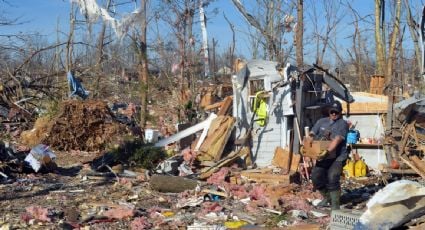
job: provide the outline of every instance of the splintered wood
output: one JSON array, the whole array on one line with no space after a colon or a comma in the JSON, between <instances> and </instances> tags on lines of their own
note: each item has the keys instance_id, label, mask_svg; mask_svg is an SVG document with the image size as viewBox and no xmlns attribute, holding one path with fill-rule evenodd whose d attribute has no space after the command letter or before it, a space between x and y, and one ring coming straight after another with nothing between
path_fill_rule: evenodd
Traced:
<instances>
[{"instance_id":1,"label":"splintered wood","mask_svg":"<svg viewBox=\"0 0 425 230\"><path fill-rule=\"evenodd\" d=\"M425 171L422 171L421 168L419 168L423 165L422 164L418 165L421 166L419 167L417 167L418 162L413 162L408 159L404 156L400 156L400 159L411 168L423 178L425 179Z\"/></svg>"},{"instance_id":2,"label":"splintered wood","mask_svg":"<svg viewBox=\"0 0 425 230\"><path fill-rule=\"evenodd\" d=\"M250 154L250 150L248 147L244 147L236 151L232 152L227 156L220 160L214 165L210 167L202 169L201 173L199 176L200 179L205 179L212 175L213 173L217 172L220 168L230 164L234 162L234 161L247 155Z\"/></svg>"},{"instance_id":3,"label":"splintered wood","mask_svg":"<svg viewBox=\"0 0 425 230\"><path fill-rule=\"evenodd\" d=\"M209 128L207 136L205 140L199 149L198 160L203 161L218 161L221 157L225 146L231 134L235 121L235 117L225 116L219 116L213 120Z\"/></svg>"}]
</instances>

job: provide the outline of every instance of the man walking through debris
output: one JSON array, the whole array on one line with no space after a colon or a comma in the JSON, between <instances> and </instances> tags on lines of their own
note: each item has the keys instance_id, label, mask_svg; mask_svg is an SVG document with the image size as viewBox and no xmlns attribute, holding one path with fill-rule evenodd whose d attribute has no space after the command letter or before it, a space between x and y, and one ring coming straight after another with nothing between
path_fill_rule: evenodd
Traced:
<instances>
[{"instance_id":1,"label":"man walking through debris","mask_svg":"<svg viewBox=\"0 0 425 230\"><path fill-rule=\"evenodd\" d=\"M341 116L342 108L340 101L334 101L329 109L329 117L325 117L318 120L308 135L316 140L329 140L330 142L326 149L321 153L312 172L311 176L314 187L320 191L324 198L318 205L318 207L323 207L328 206L330 202L332 210L336 210L340 209L340 178L344 164L347 158L346 143L346 136L348 132L348 124Z\"/></svg>"}]
</instances>

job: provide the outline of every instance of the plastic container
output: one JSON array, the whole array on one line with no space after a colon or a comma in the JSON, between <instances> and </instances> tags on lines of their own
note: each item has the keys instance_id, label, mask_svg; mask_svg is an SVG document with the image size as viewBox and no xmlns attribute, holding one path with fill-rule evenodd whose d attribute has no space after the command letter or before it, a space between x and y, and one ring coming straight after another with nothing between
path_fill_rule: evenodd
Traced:
<instances>
[{"instance_id":1,"label":"plastic container","mask_svg":"<svg viewBox=\"0 0 425 230\"><path fill-rule=\"evenodd\" d=\"M348 178L356 176L355 175L355 165L354 161L353 161L350 159L348 159L346 164L343 169L345 174Z\"/></svg>"},{"instance_id":2,"label":"plastic container","mask_svg":"<svg viewBox=\"0 0 425 230\"><path fill-rule=\"evenodd\" d=\"M367 172L367 166L365 162L361 159L357 161L356 162L354 165L354 175L357 177L362 177L366 176Z\"/></svg>"},{"instance_id":3,"label":"plastic container","mask_svg":"<svg viewBox=\"0 0 425 230\"><path fill-rule=\"evenodd\" d=\"M347 136L347 144L355 144L359 141L360 135L359 131L358 130L354 130L352 129L348 131Z\"/></svg>"}]
</instances>

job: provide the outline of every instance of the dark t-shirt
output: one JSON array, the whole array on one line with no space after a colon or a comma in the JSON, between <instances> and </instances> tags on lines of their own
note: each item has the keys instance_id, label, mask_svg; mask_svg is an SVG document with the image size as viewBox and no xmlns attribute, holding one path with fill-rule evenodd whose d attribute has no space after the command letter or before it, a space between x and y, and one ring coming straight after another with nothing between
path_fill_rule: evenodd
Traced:
<instances>
[{"instance_id":1,"label":"dark t-shirt","mask_svg":"<svg viewBox=\"0 0 425 230\"><path fill-rule=\"evenodd\" d=\"M347 159L346 144L346 136L348 132L348 125L345 120L341 118L335 121L334 121L327 117L318 120L313 127L311 131L315 136L315 140L333 140L337 135L341 137L343 141L337 146L336 151L336 161L343 161Z\"/></svg>"}]
</instances>

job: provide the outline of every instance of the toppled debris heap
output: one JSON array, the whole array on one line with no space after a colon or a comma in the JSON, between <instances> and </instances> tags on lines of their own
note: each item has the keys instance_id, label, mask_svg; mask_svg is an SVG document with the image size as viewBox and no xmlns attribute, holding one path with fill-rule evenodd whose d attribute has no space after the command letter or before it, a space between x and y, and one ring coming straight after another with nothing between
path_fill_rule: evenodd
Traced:
<instances>
[{"instance_id":1,"label":"toppled debris heap","mask_svg":"<svg viewBox=\"0 0 425 230\"><path fill-rule=\"evenodd\" d=\"M46 132L37 134L33 139L41 138L39 142L51 146L58 150L68 151L70 150L93 151L105 149L106 145L118 137L127 132L126 126L117 122L105 102L94 100L83 101L69 100L62 103L58 113L48 122L44 124ZM35 127L35 129L28 132L37 133L37 129L43 129L40 127ZM27 133L22 136L27 136L27 140L30 135Z\"/></svg>"}]
</instances>

